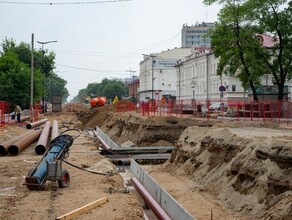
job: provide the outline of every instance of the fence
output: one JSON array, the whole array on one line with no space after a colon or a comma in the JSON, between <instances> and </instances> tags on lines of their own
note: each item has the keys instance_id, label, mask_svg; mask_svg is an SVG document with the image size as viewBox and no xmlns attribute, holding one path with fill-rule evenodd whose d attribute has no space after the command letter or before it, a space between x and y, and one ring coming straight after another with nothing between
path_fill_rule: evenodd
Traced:
<instances>
[{"instance_id":1,"label":"fence","mask_svg":"<svg viewBox=\"0 0 292 220\"><path fill-rule=\"evenodd\" d=\"M42 105L38 103L36 104L35 104L33 108L30 108L30 116L32 120L31 120L32 122L40 120L39 119L39 114L41 114L43 110L42 107Z\"/></svg>"},{"instance_id":2,"label":"fence","mask_svg":"<svg viewBox=\"0 0 292 220\"><path fill-rule=\"evenodd\" d=\"M15 123L15 121L11 119L14 115L10 113L10 104L4 101L0 101L0 126L2 127L6 124L8 124ZM29 117L33 123L33 121L35 121L39 120L39 115L42 111L41 105L40 104L36 104L35 103L34 108L30 108L30 110L25 110L25 108L22 112L22 118L26 118Z\"/></svg>"},{"instance_id":3,"label":"fence","mask_svg":"<svg viewBox=\"0 0 292 220\"><path fill-rule=\"evenodd\" d=\"M141 102L136 104L132 103L118 103L117 108L117 112L131 111L135 111L144 116L168 116L202 118L222 120L245 120L254 121L256 120L276 122L278 124L286 124L287 126L292 125L292 101L272 100L248 101L244 102L240 101L226 101L214 100L210 101L202 100L175 100L177 101L170 100L167 102L162 100L156 101Z\"/></svg>"},{"instance_id":4,"label":"fence","mask_svg":"<svg viewBox=\"0 0 292 220\"><path fill-rule=\"evenodd\" d=\"M9 123L10 118L9 117L9 103L2 101L0 101L0 125L1 127L4 126L5 123Z\"/></svg>"}]
</instances>

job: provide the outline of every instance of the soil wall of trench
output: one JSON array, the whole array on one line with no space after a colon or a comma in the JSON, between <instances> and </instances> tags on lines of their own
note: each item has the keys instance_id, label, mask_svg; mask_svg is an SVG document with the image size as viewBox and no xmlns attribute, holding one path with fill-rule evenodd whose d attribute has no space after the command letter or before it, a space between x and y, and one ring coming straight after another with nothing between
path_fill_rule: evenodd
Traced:
<instances>
[{"instance_id":1,"label":"soil wall of trench","mask_svg":"<svg viewBox=\"0 0 292 220\"><path fill-rule=\"evenodd\" d=\"M175 172L182 172L186 173L204 189L210 191L218 196L218 197L230 211L247 215L251 215L257 219L281 219L285 220L292 219L292 145L291 138L279 137L257 137L253 136L244 137L232 132L232 129L224 128L205 128L194 126L186 129L181 135L177 143L177 147L172 154L169 164L176 164Z\"/></svg>"}]
</instances>

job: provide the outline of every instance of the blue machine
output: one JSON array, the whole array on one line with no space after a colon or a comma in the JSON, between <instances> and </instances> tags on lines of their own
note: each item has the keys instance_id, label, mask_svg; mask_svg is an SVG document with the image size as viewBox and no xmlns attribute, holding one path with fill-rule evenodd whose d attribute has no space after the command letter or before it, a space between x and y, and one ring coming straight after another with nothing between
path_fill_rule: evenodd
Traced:
<instances>
[{"instance_id":1,"label":"blue machine","mask_svg":"<svg viewBox=\"0 0 292 220\"><path fill-rule=\"evenodd\" d=\"M27 185L27 188L31 190L40 190L45 188L45 181L47 180L54 181L58 181L59 188L64 188L69 186L70 180L70 176L68 171L62 169L62 160L67 157L68 157L68 153L69 149L72 145L75 138L76 138L80 135L80 131L76 129L70 129L60 134L58 137L57 137L51 141L50 146L36 167L30 171L25 179L25 185ZM75 130L79 131L79 135L73 138L73 137L67 134L63 134L70 130Z\"/></svg>"}]
</instances>

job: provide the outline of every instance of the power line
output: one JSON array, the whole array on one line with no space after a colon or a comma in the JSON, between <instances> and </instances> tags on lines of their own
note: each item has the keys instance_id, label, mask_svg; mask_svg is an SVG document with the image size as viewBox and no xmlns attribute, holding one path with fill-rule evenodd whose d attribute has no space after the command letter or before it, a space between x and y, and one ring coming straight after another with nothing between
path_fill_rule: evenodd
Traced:
<instances>
[{"instance_id":1,"label":"power line","mask_svg":"<svg viewBox=\"0 0 292 220\"><path fill-rule=\"evenodd\" d=\"M91 69L79 67L70 66L68 65L57 64L55 65L59 66L75 69L84 70L88 71L101 72L106 72L104 73L109 72L123 72L125 71L117 70L103 70Z\"/></svg>"},{"instance_id":2,"label":"power line","mask_svg":"<svg viewBox=\"0 0 292 220\"><path fill-rule=\"evenodd\" d=\"M115 53L102 53L86 52L72 52L59 50L55 50L53 51L59 54L67 55L86 56L95 56L108 57L112 58L113 57L131 57L136 56L141 54L129 54L125 53L123 54L119 53L121 54Z\"/></svg>"},{"instance_id":3,"label":"power line","mask_svg":"<svg viewBox=\"0 0 292 220\"><path fill-rule=\"evenodd\" d=\"M90 4L94 4L107 3L122 2L129 1L133 1L131 0L102 0L100 1L94 1L76 2L43 2L27 2L9 1L0 1L0 3L5 4L14 4L31 5L73 5Z\"/></svg>"}]
</instances>

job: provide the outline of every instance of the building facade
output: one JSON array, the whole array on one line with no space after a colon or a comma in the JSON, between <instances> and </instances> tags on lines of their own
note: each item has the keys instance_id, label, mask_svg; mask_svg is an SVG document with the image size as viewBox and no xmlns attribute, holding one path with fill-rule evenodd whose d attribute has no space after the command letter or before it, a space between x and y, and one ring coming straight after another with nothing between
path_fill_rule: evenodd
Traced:
<instances>
[{"instance_id":1,"label":"building facade","mask_svg":"<svg viewBox=\"0 0 292 220\"><path fill-rule=\"evenodd\" d=\"M140 85L140 81L138 77L135 77L135 80L133 76L133 80L128 82L127 83L129 94L129 99L133 101L133 102L137 102L135 101L140 100L139 89Z\"/></svg>"},{"instance_id":2,"label":"building facade","mask_svg":"<svg viewBox=\"0 0 292 220\"><path fill-rule=\"evenodd\" d=\"M241 82L237 78L229 76L224 75L221 77L217 75L217 67L219 62L219 58L215 58L214 53L209 50L201 51L195 53L190 56L186 57L186 59L180 62L176 65L177 77L177 100L194 100L206 102L215 102L244 101L248 101L248 91L245 91L241 85ZM272 85L272 80L271 76L267 76L262 79L262 85Z\"/></svg>"},{"instance_id":3,"label":"building facade","mask_svg":"<svg viewBox=\"0 0 292 220\"><path fill-rule=\"evenodd\" d=\"M184 24L182 29L181 32L181 46L184 47L190 48L195 47L211 47L210 37L207 35L209 29L214 27L215 25L215 23L209 23L201 22L203 23L198 23L194 25L190 26L189 26L186 24Z\"/></svg>"},{"instance_id":4,"label":"building facade","mask_svg":"<svg viewBox=\"0 0 292 220\"><path fill-rule=\"evenodd\" d=\"M176 87L177 79L176 70L175 65L176 67L178 61L183 59L187 56L191 54L191 48L175 48L170 50L148 55L144 55L143 59L140 63L140 87L139 89L140 101L145 101L153 99L160 100L164 96L176 96Z\"/></svg>"}]
</instances>

